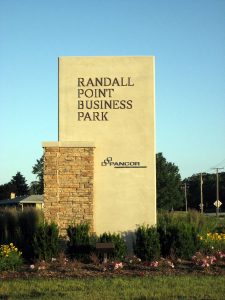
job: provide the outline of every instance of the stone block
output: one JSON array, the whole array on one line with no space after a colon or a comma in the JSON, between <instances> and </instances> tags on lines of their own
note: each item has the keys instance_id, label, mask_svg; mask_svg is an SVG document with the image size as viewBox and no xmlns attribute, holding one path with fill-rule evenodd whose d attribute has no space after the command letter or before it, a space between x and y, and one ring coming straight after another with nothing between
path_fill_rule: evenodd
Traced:
<instances>
[{"instance_id":1,"label":"stone block","mask_svg":"<svg viewBox=\"0 0 225 300\"><path fill-rule=\"evenodd\" d=\"M60 233L61 234L65 233L68 226L72 221L78 223L88 221L93 229L93 171L94 165L93 148L71 147L45 147L45 154L44 176L45 184L45 202L44 213L45 217L48 221L53 220L59 225Z\"/></svg>"}]
</instances>

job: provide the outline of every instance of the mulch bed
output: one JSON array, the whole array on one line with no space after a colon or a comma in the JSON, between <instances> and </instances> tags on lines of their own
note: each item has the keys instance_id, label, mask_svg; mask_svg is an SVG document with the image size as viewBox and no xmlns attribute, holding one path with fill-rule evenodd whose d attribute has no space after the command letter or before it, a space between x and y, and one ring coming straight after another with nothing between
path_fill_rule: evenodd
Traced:
<instances>
[{"instance_id":1,"label":"mulch bed","mask_svg":"<svg viewBox=\"0 0 225 300\"><path fill-rule=\"evenodd\" d=\"M49 279L54 278L85 278L108 277L127 276L139 277L148 276L171 275L177 276L180 275L213 275L218 276L225 275L225 262L219 262L207 268L196 266L191 261L184 261L174 262L174 266L173 268L167 265L163 264L156 268L148 266L143 263L135 264L123 263L123 268L113 269L112 265L97 264L89 263L91 264L82 263L77 261L57 260L51 263L41 262L32 265L25 264L17 271L6 271L0 272L0 280L45 278Z\"/></svg>"}]
</instances>

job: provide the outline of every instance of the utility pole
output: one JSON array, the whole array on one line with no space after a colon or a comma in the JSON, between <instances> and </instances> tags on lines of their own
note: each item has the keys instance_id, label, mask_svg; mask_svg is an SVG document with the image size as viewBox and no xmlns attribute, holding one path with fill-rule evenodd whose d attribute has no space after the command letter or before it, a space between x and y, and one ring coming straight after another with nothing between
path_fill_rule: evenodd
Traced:
<instances>
[{"instance_id":1,"label":"utility pole","mask_svg":"<svg viewBox=\"0 0 225 300\"><path fill-rule=\"evenodd\" d=\"M204 211L203 206L204 208L203 199L203 181L202 176L206 174L207 173L199 173L196 175L200 175L200 202L199 207L200 205L200 211L202 215Z\"/></svg>"},{"instance_id":2,"label":"utility pole","mask_svg":"<svg viewBox=\"0 0 225 300\"><path fill-rule=\"evenodd\" d=\"M200 173L200 206L201 214L203 214L203 191L202 186L203 184L202 173Z\"/></svg>"},{"instance_id":3,"label":"utility pole","mask_svg":"<svg viewBox=\"0 0 225 300\"><path fill-rule=\"evenodd\" d=\"M185 181L184 186L185 200L186 213L188 211L187 202L187 185Z\"/></svg>"},{"instance_id":4,"label":"utility pole","mask_svg":"<svg viewBox=\"0 0 225 300\"><path fill-rule=\"evenodd\" d=\"M216 170L216 199L217 203L216 208L216 216L218 217L219 208L218 204L219 198L219 172L217 172L221 169L223 169L223 167L219 168L211 168L215 170Z\"/></svg>"},{"instance_id":5,"label":"utility pole","mask_svg":"<svg viewBox=\"0 0 225 300\"><path fill-rule=\"evenodd\" d=\"M182 184L182 186L181 186L184 191L185 206L185 210L187 213L188 209L187 196L187 190L189 186L185 180Z\"/></svg>"}]
</instances>

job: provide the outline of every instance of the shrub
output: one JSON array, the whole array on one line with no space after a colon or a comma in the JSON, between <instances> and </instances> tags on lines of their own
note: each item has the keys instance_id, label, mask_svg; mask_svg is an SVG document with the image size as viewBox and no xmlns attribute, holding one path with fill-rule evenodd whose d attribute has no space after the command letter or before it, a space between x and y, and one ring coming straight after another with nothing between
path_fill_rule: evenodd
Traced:
<instances>
[{"instance_id":1,"label":"shrub","mask_svg":"<svg viewBox=\"0 0 225 300\"><path fill-rule=\"evenodd\" d=\"M67 234L69 238L68 244L67 245L67 249L70 256L72 258L82 259L86 259L94 249L94 245L93 244L95 240L94 237L89 235L90 226L89 224L83 223L84 224L73 225L69 225L67 229Z\"/></svg>"},{"instance_id":2,"label":"shrub","mask_svg":"<svg viewBox=\"0 0 225 300\"><path fill-rule=\"evenodd\" d=\"M176 212L162 212L158 214L158 224L159 226L163 224L176 224L182 222L180 223L190 224L194 227L197 232L204 231L210 226L208 220L208 218L204 215L195 210L191 210L187 212L182 211Z\"/></svg>"},{"instance_id":3,"label":"shrub","mask_svg":"<svg viewBox=\"0 0 225 300\"><path fill-rule=\"evenodd\" d=\"M196 251L198 246L198 242L196 229L191 224L183 222L172 222L168 224L161 224L158 226L158 230L160 242L161 254L165 257L172 256L187 259L191 257Z\"/></svg>"},{"instance_id":4,"label":"shrub","mask_svg":"<svg viewBox=\"0 0 225 300\"><path fill-rule=\"evenodd\" d=\"M225 235L225 224L219 224L216 226L215 227L213 230L213 232L214 232L217 233L215 232L220 233L224 233Z\"/></svg>"},{"instance_id":5,"label":"shrub","mask_svg":"<svg viewBox=\"0 0 225 300\"><path fill-rule=\"evenodd\" d=\"M173 256L183 258L190 258L196 251L198 249L199 243L197 236L200 231L205 231L208 225L207 222L207 218L196 211L191 211L187 213L182 212L164 213L160 214L158 220L158 226L157 226L160 238L160 242L161 254L166 257L167 256Z\"/></svg>"},{"instance_id":6,"label":"shrub","mask_svg":"<svg viewBox=\"0 0 225 300\"><path fill-rule=\"evenodd\" d=\"M114 252L110 254L109 255L110 258L121 260L124 260L126 254L127 248L125 242L123 238L120 234L112 233L114 234L108 233L103 233L103 234L99 236L98 242L103 243L113 243L115 247Z\"/></svg>"},{"instance_id":7,"label":"shrub","mask_svg":"<svg viewBox=\"0 0 225 300\"><path fill-rule=\"evenodd\" d=\"M34 235L33 243L32 244L34 253L34 257L40 260L44 260L48 261L52 258L58 256L59 250L59 233L57 225L53 223L49 224L43 224L38 227L35 234Z\"/></svg>"},{"instance_id":8,"label":"shrub","mask_svg":"<svg viewBox=\"0 0 225 300\"><path fill-rule=\"evenodd\" d=\"M71 242L76 245L89 244L89 232L90 228L89 224L83 223L85 224L79 224L75 226L69 225L69 227L67 229L67 233L69 238Z\"/></svg>"},{"instance_id":9,"label":"shrub","mask_svg":"<svg viewBox=\"0 0 225 300\"><path fill-rule=\"evenodd\" d=\"M160 249L159 236L156 227L151 226L153 227L145 226L144 225L137 228L136 233L136 241L134 247L134 251L137 256L143 260L147 261L151 261L159 258L160 254Z\"/></svg>"},{"instance_id":10,"label":"shrub","mask_svg":"<svg viewBox=\"0 0 225 300\"><path fill-rule=\"evenodd\" d=\"M13 243L8 244L10 245L1 245L0 250L0 271L16 270L22 263L21 252L19 252L17 248L13 245Z\"/></svg>"}]
</instances>

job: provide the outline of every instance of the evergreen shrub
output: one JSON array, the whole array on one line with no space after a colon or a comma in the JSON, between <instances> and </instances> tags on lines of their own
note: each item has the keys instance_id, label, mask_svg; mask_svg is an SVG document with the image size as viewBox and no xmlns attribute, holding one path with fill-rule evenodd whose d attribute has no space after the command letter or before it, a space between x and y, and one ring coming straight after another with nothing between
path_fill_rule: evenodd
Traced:
<instances>
[{"instance_id":1,"label":"evergreen shrub","mask_svg":"<svg viewBox=\"0 0 225 300\"><path fill-rule=\"evenodd\" d=\"M112 233L114 234L108 233L104 233L98 237L98 242L103 243L113 243L115 248L113 253L109 254L109 257L115 259L120 260L124 260L127 250L126 244L124 239L120 234Z\"/></svg>"},{"instance_id":2,"label":"evergreen shrub","mask_svg":"<svg viewBox=\"0 0 225 300\"><path fill-rule=\"evenodd\" d=\"M59 236L59 231L57 225L54 223L49 224L45 223L45 224L40 225L35 232L32 245L34 253L34 256L36 259L48 261L52 259L53 257L57 257L59 253L59 245L60 241Z\"/></svg>"},{"instance_id":3,"label":"evergreen shrub","mask_svg":"<svg viewBox=\"0 0 225 300\"><path fill-rule=\"evenodd\" d=\"M67 233L69 240L67 244L67 251L71 258L84 259L86 259L94 249L94 246L95 240L94 236L91 236L89 232L90 228L90 225L86 223L81 223L83 224L73 225L69 225L67 229Z\"/></svg>"},{"instance_id":4,"label":"evergreen shrub","mask_svg":"<svg viewBox=\"0 0 225 300\"><path fill-rule=\"evenodd\" d=\"M145 261L152 261L158 259L160 255L160 250L159 235L157 231L157 228L153 226L152 227L146 226L142 225L144 226L139 226L137 230L136 231L136 241L134 245L134 251L137 257L138 257Z\"/></svg>"},{"instance_id":5,"label":"evergreen shrub","mask_svg":"<svg viewBox=\"0 0 225 300\"><path fill-rule=\"evenodd\" d=\"M158 230L160 242L161 253L163 257L177 257L185 259L189 259L196 252L198 248L198 244L197 231L193 225L185 222L173 222L166 224L158 224Z\"/></svg>"}]
</instances>

